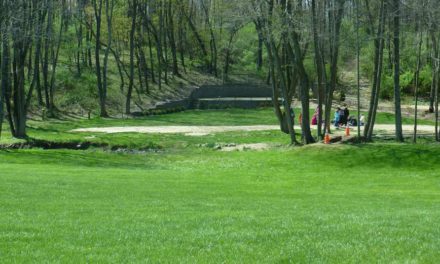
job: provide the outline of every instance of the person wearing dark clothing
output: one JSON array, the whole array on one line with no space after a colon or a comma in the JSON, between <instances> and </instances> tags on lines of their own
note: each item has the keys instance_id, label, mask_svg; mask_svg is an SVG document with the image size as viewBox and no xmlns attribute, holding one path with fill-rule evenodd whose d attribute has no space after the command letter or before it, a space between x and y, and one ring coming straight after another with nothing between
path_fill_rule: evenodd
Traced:
<instances>
[{"instance_id":1,"label":"person wearing dark clothing","mask_svg":"<svg viewBox=\"0 0 440 264\"><path fill-rule=\"evenodd\" d=\"M350 116L350 112L348 108L348 107L345 106L344 109L346 119L347 118Z\"/></svg>"},{"instance_id":2,"label":"person wearing dark clothing","mask_svg":"<svg viewBox=\"0 0 440 264\"><path fill-rule=\"evenodd\" d=\"M343 105L345 106L339 110L340 112L340 121L341 125L346 126L348 122L350 115L349 117L350 113L350 112L347 106Z\"/></svg>"},{"instance_id":3,"label":"person wearing dark clothing","mask_svg":"<svg viewBox=\"0 0 440 264\"><path fill-rule=\"evenodd\" d=\"M340 118L339 123L342 125L346 125L347 123L347 115L346 117L345 112L346 114L345 109L339 109L339 116Z\"/></svg>"},{"instance_id":4,"label":"person wearing dark clothing","mask_svg":"<svg viewBox=\"0 0 440 264\"><path fill-rule=\"evenodd\" d=\"M353 127L358 125L356 124L358 123L356 118L354 116L350 116L348 119L348 125Z\"/></svg>"}]
</instances>

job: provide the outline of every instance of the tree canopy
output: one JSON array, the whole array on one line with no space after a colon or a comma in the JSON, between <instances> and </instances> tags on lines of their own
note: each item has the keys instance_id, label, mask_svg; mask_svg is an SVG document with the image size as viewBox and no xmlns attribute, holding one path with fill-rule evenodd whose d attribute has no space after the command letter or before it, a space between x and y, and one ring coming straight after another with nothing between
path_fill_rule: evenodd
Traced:
<instances>
[{"instance_id":1,"label":"tree canopy","mask_svg":"<svg viewBox=\"0 0 440 264\"><path fill-rule=\"evenodd\" d=\"M292 143L297 143L291 101L296 100L301 104L301 120L302 142L308 144L322 139L324 133L329 132L332 109L336 93L343 94L340 83L341 69L352 69L359 62L358 82L353 82L351 89L359 89L359 79L369 79L371 92L367 122L363 136L371 141L379 99L395 101L396 139L402 141L400 103L401 94L429 100L431 110L438 117L440 11L436 0L245 0L127 0L0 0L1 64L0 124L6 123L15 137L26 137L26 121L30 112L41 111L45 117L55 117L61 111L68 111L72 105L77 105L88 113L95 112L104 117L120 112L130 115L134 108L142 108L146 99L166 94L163 87L174 87L197 72L226 82L232 73L252 73L272 85L274 111L280 123L280 129L291 136ZM317 100L319 117L317 134L313 136L310 126L309 103L312 98Z\"/></svg>"}]
</instances>

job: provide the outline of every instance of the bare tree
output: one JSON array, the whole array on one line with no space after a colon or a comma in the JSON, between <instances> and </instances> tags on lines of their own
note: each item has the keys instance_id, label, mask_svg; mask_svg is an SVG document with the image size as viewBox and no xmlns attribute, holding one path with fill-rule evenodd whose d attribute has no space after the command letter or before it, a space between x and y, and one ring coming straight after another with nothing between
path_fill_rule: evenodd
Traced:
<instances>
[{"instance_id":1,"label":"bare tree","mask_svg":"<svg viewBox=\"0 0 440 264\"><path fill-rule=\"evenodd\" d=\"M394 85L395 119L396 140L400 142L404 141L403 137L402 126L401 103L400 78L400 0L393 0L393 9L394 13L393 22L393 31L394 37L393 41L394 47Z\"/></svg>"},{"instance_id":2,"label":"bare tree","mask_svg":"<svg viewBox=\"0 0 440 264\"><path fill-rule=\"evenodd\" d=\"M105 50L103 66L102 73L102 89L100 93L103 93L100 95L102 98L102 104L105 108L101 110L101 116L104 117L108 116L106 109L106 105L105 107L107 97L108 89L108 66L109 56L112 48L113 36L113 29L112 27L114 10L115 4L115 0L105 0L105 11L107 23L107 42Z\"/></svg>"},{"instance_id":3,"label":"bare tree","mask_svg":"<svg viewBox=\"0 0 440 264\"><path fill-rule=\"evenodd\" d=\"M329 85L327 90L325 106L325 116L326 128L328 132L330 129L331 112L333 104L333 94L336 89L338 74L338 64L340 44L340 33L344 9L345 0L331 0L329 4L330 4L329 13L329 25L330 53L329 51L330 59L330 79Z\"/></svg>"},{"instance_id":4,"label":"bare tree","mask_svg":"<svg viewBox=\"0 0 440 264\"><path fill-rule=\"evenodd\" d=\"M379 11L379 23L377 27L377 33L374 40L375 53L374 58L374 64L373 83L371 93L370 102L367 120L364 130L364 135L367 140L371 141L373 133L377 110L378 106L382 75L383 65L384 41L385 22L386 18L386 12L387 8L385 0L381 0ZM370 35L373 35L375 31L374 22L373 16L370 10L369 1L365 0L369 24L368 31Z\"/></svg>"},{"instance_id":5,"label":"bare tree","mask_svg":"<svg viewBox=\"0 0 440 264\"><path fill-rule=\"evenodd\" d=\"M96 29L95 32L95 69L97 80L97 85L99 98L100 110L100 117L108 117L106 106L106 93L105 88L103 84L103 80L100 54L101 56L101 34L102 18L103 0L92 0L95 18Z\"/></svg>"},{"instance_id":6,"label":"bare tree","mask_svg":"<svg viewBox=\"0 0 440 264\"><path fill-rule=\"evenodd\" d=\"M131 19L130 42L130 67L129 84L127 93L126 104L126 114L130 114L131 112L131 102L133 89L134 85L135 67L134 57L135 53L135 37L136 29L137 11L138 7L137 4L137 0L130 0L129 5L129 9L131 13Z\"/></svg>"}]
</instances>

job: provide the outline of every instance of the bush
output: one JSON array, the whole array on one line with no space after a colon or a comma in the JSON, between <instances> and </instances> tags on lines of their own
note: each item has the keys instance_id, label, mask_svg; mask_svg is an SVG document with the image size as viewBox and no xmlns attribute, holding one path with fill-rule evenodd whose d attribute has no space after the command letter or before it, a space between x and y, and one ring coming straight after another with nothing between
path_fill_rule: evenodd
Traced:
<instances>
[{"instance_id":1,"label":"bush","mask_svg":"<svg viewBox=\"0 0 440 264\"><path fill-rule=\"evenodd\" d=\"M421 69L420 74L419 85L419 95L423 97L429 96L431 88L432 76L432 68L428 65ZM400 75L400 81L401 91L404 95L408 95L412 96L414 93L415 84L414 73L410 71L407 71ZM393 98L394 94L394 79L392 75L383 75L382 79L381 84L380 98L389 100Z\"/></svg>"},{"instance_id":2,"label":"bush","mask_svg":"<svg viewBox=\"0 0 440 264\"><path fill-rule=\"evenodd\" d=\"M432 79L432 68L430 65L426 65L421 69L420 73L419 78L420 87L419 85L419 94L423 97L428 97L430 94Z\"/></svg>"},{"instance_id":3,"label":"bush","mask_svg":"<svg viewBox=\"0 0 440 264\"><path fill-rule=\"evenodd\" d=\"M382 78L381 83L381 87L379 95L381 99L385 99L390 100L392 97L393 99L394 87L394 83L393 76L391 76L383 75Z\"/></svg>"},{"instance_id":4,"label":"bush","mask_svg":"<svg viewBox=\"0 0 440 264\"><path fill-rule=\"evenodd\" d=\"M414 73L409 71L407 71L400 75L400 82L401 92L405 94L413 94L414 88Z\"/></svg>"},{"instance_id":5,"label":"bush","mask_svg":"<svg viewBox=\"0 0 440 264\"><path fill-rule=\"evenodd\" d=\"M82 75L78 77L68 71L62 71L60 70L57 76L62 82L58 84L60 89L58 98L58 102L59 106L72 109L74 105L78 106L84 110L91 112L97 110L99 106L98 101L98 95L96 87L96 78L94 72L84 71Z\"/></svg>"},{"instance_id":6,"label":"bush","mask_svg":"<svg viewBox=\"0 0 440 264\"><path fill-rule=\"evenodd\" d=\"M362 48L361 53L361 70L363 77L370 79L371 79L374 73L374 47L373 45L369 45L367 46Z\"/></svg>"}]
</instances>

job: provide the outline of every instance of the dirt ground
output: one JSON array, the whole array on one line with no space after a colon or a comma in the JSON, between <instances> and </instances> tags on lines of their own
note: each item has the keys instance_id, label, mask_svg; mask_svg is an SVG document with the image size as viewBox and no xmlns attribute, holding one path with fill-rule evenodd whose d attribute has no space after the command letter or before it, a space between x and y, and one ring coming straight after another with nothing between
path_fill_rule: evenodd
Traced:
<instances>
[{"instance_id":1,"label":"dirt ground","mask_svg":"<svg viewBox=\"0 0 440 264\"><path fill-rule=\"evenodd\" d=\"M184 134L190 136L202 136L219 133L228 132L233 132L270 131L279 130L279 126L275 125L257 125L253 126L138 126L116 127L86 128L77 129L70 131L73 132L106 133L135 133L158 134ZM374 128L378 134L393 134L395 130L395 126L392 124L376 124ZM418 133L434 133L436 127L427 125L418 125ZM405 134L409 134L413 133L413 125L404 125L403 130ZM337 134L343 134L345 130L342 128L333 132ZM350 129L353 132L357 129L354 127ZM300 129L298 126L296 129Z\"/></svg>"},{"instance_id":2,"label":"dirt ground","mask_svg":"<svg viewBox=\"0 0 440 264\"><path fill-rule=\"evenodd\" d=\"M234 132L241 131L245 132L256 131L265 131L278 130L280 126L272 125L257 125L253 126L138 126L116 127L88 128L76 129L70 132L80 132L103 133L127 133L166 134L183 134L191 136L201 136L218 133L227 132Z\"/></svg>"},{"instance_id":3,"label":"dirt ground","mask_svg":"<svg viewBox=\"0 0 440 264\"><path fill-rule=\"evenodd\" d=\"M238 151L242 151L251 150L258 151L270 149L272 147L270 144L264 143L255 143L253 144L241 144L230 146L223 147L222 146L221 151L227 152Z\"/></svg>"}]
</instances>

